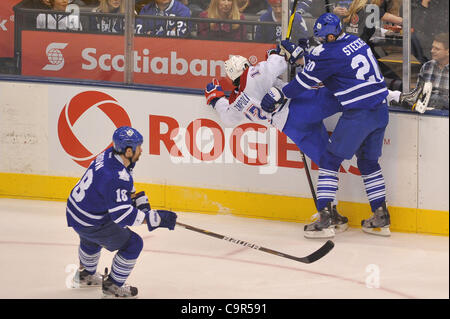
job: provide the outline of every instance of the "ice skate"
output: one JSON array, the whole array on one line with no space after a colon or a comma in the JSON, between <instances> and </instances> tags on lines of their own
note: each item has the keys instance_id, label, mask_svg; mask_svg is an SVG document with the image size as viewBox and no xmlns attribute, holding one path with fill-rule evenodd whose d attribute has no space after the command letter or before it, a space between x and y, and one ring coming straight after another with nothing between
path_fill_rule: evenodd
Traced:
<instances>
[{"instance_id":1,"label":"ice skate","mask_svg":"<svg viewBox=\"0 0 450 319\"><path fill-rule=\"evenodd\" d=\"M85 288L100 287L102 284L102 275L97 272L93 274L91 274L84 268L80 269L78 269L72 281L72 288Z\"/></svg>"},{"instance_id":2,"label":"ice skate","mask_svg":"<svg viewBox=\"0 0 450 319\"><path fill-rule=\"evenodd\" d=\"M390 236L390 216L385 203L384 203L378 208L377 208L372 217L361 222L362 228L363 231L370 234L382 236Z\"/></svg>"},{"instance_id":3,"label":"ice skate","mask_svg":"<svg viewBox=\"0 0 450 319\"><path fill-rule=\"evenodd\" d=\"M318 219L313 222L309 224L304 226L304 236L307 238L333 238L335 234L335 229L332 224L331 209L331 203L312 217L318 216Z\"/></svg>"},{"instance_id":4,"label":"ice skate","mask_svg":"<svg viewBox=\"0 0 450 319\"><path fill-rule=\"evenodd\" d=\"M419 79L417 86L411 91L407 93L401 93L399 101L400 105L405 106L420 113L424 113L426 110L430 110L434 108L427 108L428 104L431 97L432 89L432 82L425 82L421 76Z\"/></svg>"},{"instance_id":5,"label":"ice skate","mask_svg":"<svg viewBox=\"0 0 450 319\"><path fill-rule=\"evenodd\" d=\"M336 204L332 206L331 215L331 226L334 226L334 229L336 234L344 232L348 227L348 218L339 214L337 210Z\"/></svg>"},{"instance_id":6,"label":"ice skate","mask_svg":"<svg viewBox=\"0 0 450 319\"><path fill-rule=\"evenodd\" d=\"M105 271L105 275L103 277L102 289L103 293L103 298L110 299L134 299L138 297L138 289L129 285L125 284L119 287L110 279L108 274L108 270L106 267Z\"/></svg>"}]
</instances>

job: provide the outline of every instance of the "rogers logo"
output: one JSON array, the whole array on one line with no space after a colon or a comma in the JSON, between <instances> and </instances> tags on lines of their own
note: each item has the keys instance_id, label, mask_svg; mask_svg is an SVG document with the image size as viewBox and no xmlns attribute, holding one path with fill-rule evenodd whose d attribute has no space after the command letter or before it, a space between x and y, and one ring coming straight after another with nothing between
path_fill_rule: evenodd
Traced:
<instances>
[{"instance_id":1,"label":"rogers logo","mask_svg":"<svg viewBox=\"0 0 450 319\"><path fill-rule=\"evenodd\" d=\"M87 168L93 159L100 153L105 150L94 154L83 145L74 133L73 128L78 119L91 108L98 108L112 121L116 128L123 126L131 126L131 122L127 113L118 103L115 99L107 94L97 91L86 91L76 95L65 105L60 114L58 121L58 135L61 145L67 154L79 165ZM113 145L111 142L105 149Z\"/></svg>"},{"instance_id":2,"label":"rogers logo","mask_svg":"<svg viewBox=\"0 0 450 319\"><path fill-rule=\"evenodd\" d=\"M47 46L46 51L47 57L50 64L48 64L42 68L42 70L53 71L57 71L61 70L64 66L65 63L63 54L60 50L64 49L68 44L69 43L52 43Z\"/></svg>"}]
</instances>

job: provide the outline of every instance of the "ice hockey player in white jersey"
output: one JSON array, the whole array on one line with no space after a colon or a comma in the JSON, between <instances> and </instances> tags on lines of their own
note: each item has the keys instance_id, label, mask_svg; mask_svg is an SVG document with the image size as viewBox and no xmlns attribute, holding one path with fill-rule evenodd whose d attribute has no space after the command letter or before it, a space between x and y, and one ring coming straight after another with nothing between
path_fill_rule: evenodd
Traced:
<instances>
[{"instance_id":1,"label":"ice hockey player in white jersey","mask_svg":"<svg viewBox=\"0 0 450 319\"><path fill-rule=\"evenodd\" d=\"M143 137L136 129L125 126L117 129L113 135L113 147L109 148L99 155L92 162L81 179L71 191L67 201L66 213L68 225L79 235L80 241L78 252L80 266L73 280L73 287L102 287L103 298L136 298L138 294L138 289L124 283L132 271L143 246L143 239L136 233L132 231L127 227L146 224L149 231L162 227L174 230L177 216L173 212L162 210L152 210L147 197L144 192L135 193L132 171L142 152ZM113 259L110 274L106 269L104 278L96 271L102 247L112 252L117 251Z\"/></svg>"},{"instance_id":2,"label":"ice hockey player in white jersey","mask_svg":"<svg viewBox=\"0 0 450 319\"><path fill-rule=\"evenodd\" d=\"M225 63L225 70L227 77L235 84L235 89L227 99L218 80L214 80L206 86L205 94L207 104L212 106L218 113L223 124L228 127L233 127L241 122L250 121L266 125L271 125L284 133L316 164L325 150L328 139L328 133L323 122L324 119L342 110L341 106L333 95L325 88L318 88L307 92L296 98L283 100L273 112L267 112L262 109L260 103L267 91L273 86L281 89L286 83L278 78L287 71L287 63L284 56L280 55L280 47L275 50L271 50L266 61L261 62L254 66L243 56L232 56ZM347 228L348 219L338 213L336 205L333 205L333 225L339 233Z\"/></svg>"}]
</instances>

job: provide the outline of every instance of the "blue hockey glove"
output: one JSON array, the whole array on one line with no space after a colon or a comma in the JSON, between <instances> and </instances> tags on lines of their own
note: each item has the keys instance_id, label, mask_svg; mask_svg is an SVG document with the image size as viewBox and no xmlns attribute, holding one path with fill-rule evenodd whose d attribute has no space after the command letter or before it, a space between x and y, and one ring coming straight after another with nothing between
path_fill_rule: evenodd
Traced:
<instances>
[{"instance_id":1,"label":"blue hockey glove","mask_svg":"<svg viewBox=\"0 0 450 319\"><path fill-rule=\"evenodd\" d=\"M287 61L292 65L296 66L297 64L297 60L304 56L305 52L303 48L299 46L298 46L291 42L287 40L284 40L279 44L280 48L280 54L285 56Z\"/></svg>"},{"instance_id":2,"label":"blue hockey glove","mask_svg":"<svg viewBox=\"0 0 450 319\"><path fill-rule=\"evenodd\" d=\"M305 38L302 38L298 40L298 46L302 48L305 51L307 51L310 47L309 39Z\"/></svg>"},{"instance_id":3,"label":"blue hockey glove","mask_svg":"<svg viewBox=\"0 0 450 319\"><path fill-rule=\"evenodd\" d=\"M218 80L214 78L212 82L207 84L205 91L206 103L211 106L214 107L218 99L224 96L225 96L224 92Z\"/></svg>"},{"instance_id":4,"label":"blue hockey glove","mask_svg":"<svg viewBox=\"0 0 450 319\"><path fill-rule=\"evenodd\" d=\"M148 197L146 196L144 191L142 191L138 193L137 192L134 198L132 198L132 205L138 209L146 213L151 210L151 207L149 203Z\"/></svg>"},{"instance_id":5,"label":"blue hockey glove","mask_svg":"<svg viewBox=\"0 0 450 319\"><path fill-rule=\"evenodd\" d=\"M285 100L284 94L278 88L272 87L269 91L263 98L261 102L261 106L263 110L269 113L271 113L275 111L275 109L279 107Z\"/></svg>"},{"instance_id":6,"label":"blue hockey glove","mask_svg":"<svg viewBox=\"0 0 450 319\"><path fill-rule=\"evenodd\" d=\"M175 227L177 216L174 212L169 211L165 210L150 210L146 215L146 219L148 230L151 231L159 227L167 228L172 231Z\"/></svg>"}]
</instances>

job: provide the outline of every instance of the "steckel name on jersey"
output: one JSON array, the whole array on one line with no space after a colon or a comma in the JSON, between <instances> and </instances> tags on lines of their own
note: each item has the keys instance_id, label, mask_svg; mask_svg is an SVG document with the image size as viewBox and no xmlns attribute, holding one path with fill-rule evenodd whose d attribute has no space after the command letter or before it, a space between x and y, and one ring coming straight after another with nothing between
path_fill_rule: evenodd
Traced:
<instances>
[{"instance_id":1,"label":"steckel name on jersey","mask_svg":"<svg viewBox=\"0 0 450 319\"><path fill-rule=\"evenodd\" d=\"M112 147L97 156L95 160L91 163L84 175L72 190L68 198L66 213L69 227L85 227L104 224L111 220L123 227L128 226L141 225L145 217L145 213L132 206L131 193L135 191L133 182L132 171L124 166L119 155L113 155Z\"/></svg>"},{"instance_id":2,"label":"steckel name on jersey","mask_svg":"<svg viewBox=\"0 0 450 319\"><path fill-rule=\"evenodd\" d=\"M305 66L302 71L296 75L296 83L287 85L283 91L287 96L295 96L305 89L312 89L320 83L323 83L334 95L342 105L344 110L355 108L373 108L383 102L388 94L384 79L379 69L378 64L369 46L362 40L356 36L344 33L335 41L322 44L314 48L309 55L305 56ZM351 64L351 68L347 67Z\"/></svg>"}]
</instances>

